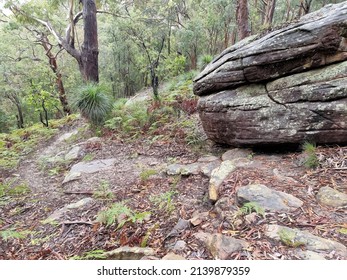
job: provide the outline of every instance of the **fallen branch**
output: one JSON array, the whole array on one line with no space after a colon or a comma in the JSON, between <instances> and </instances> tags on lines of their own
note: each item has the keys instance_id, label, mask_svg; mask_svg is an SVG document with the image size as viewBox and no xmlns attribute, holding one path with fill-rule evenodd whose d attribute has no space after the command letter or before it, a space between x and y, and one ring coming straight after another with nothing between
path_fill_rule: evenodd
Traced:
<instances>
[{"instance_id":1,"label":"fallen branch","mask_svg":"<svg viewBox=\"0 0 347 280\"><path fill-rule=\"evenodd\" d=\"M95 224L90 222L84 221L64 221L59 224L64 225L80 224L93 225Z\"/></svg>"}]
</instances>

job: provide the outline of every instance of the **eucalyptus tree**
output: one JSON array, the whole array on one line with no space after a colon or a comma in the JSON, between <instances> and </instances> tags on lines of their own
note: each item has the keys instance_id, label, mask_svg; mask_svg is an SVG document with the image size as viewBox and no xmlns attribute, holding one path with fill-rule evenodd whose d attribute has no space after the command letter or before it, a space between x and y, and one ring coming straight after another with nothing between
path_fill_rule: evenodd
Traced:
<instances>
[{"instance_id":1,"label":"eucalyptus tree","mask_svg":"<svg viewBox=\"0 0 347 280\"><path fill-rule=\"evenodd\" d=\"M84 81L89 82L99 82L98 56L99 52L98 45L98 40L97 17L96 19L97 10L95 0L54 0L38 1L32 0L21 4L22 1L7 1L7 6L22 23L27 24L43 26L53 37L60 46L62 48L78 62L79 69ZM83 42L80 46L78 36L80 35L76 24L82 19L83 21ZM67 20L62 20L60 13L64 10L67 16ZM62 31L65 24L65 33Z\"/></svg>"}]
</instances>

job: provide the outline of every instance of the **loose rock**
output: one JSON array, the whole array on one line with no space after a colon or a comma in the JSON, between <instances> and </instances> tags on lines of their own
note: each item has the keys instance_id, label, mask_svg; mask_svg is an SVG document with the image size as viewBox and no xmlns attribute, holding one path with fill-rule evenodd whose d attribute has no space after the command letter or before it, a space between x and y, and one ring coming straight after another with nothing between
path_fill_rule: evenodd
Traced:
<instances>
[{"instance_id":1,"label":"loose rock","mask_svg":"<svg viewBox=\"0 0 347 280\"><path fill-rule=\"evenodd\" d=\"M294 229L287 227L274 224L275 225L268 225L265 235L275 240L280 241L286 245L293 247L304 245L306 249L316 252L321 252L328 253L335 252L343 257L347 257L347 250L346 246L338 242L316 236L306 231L301 231L298 229Z\"/></svg>"},{"instance_id":2,"label":"loose rock","mask_svg":"<svg viewBox=\"0 0 347 280\"><path fill-rule=\"evenodd\" d=\"M340 207L347 206L347 195L329 187L321 187L316 196L316 200L317 199L319 203L329 206L336 207Z\"/></svg>"},{"instance_id":3,"label":"loose rock","mask_svg":"<svg viewBox=\"0 0 347 280\"><path fill-rule=\"evenodd\" d=\"M272 190L264 185L258 184L251 185L240 187L237 191L237 198L239 203L243 204L247 202L255 202L261 207L265 210L281 212L286 212L293 211L302 206L303 202L299 199L289 194L282 192Z\"/></svg>"},{"instance_id":4,"label":"loose rock","mask_svg":"<svg viewBox=\"0 0 347 280\"><path fill-rule=\"evenodd\" d=\"M199 240L205 243L205 244L212 256L216 259L225 260L229 258L232 253L242 250L248 247L248 243L242 240L220 234L212 234L201 232L199 232L193 235Z\"/></svg>"},{"instance_id":5,"label":"loose rock","mask_svg":"<svg viewBox=\"0 0 347 280\"><path fill-rule=\"evenodd\" d=\"M132 247L127 246L123 246L116 249L112 251L107 252L106 251L104 255L107 260L139 260L146 256L151 256L155 254L154 250L152 248Z\"/></svg>"}]
</instances>

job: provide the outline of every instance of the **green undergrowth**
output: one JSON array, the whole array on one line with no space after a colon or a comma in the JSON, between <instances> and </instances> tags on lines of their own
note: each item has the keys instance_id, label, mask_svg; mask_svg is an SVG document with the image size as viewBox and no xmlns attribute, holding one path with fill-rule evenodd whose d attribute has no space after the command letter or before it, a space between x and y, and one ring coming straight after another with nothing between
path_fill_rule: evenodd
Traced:
<instances>
[{"instance_id":1,"label":"green undergrowth","mask_svg":"<svg viewBox=\"0 0 347 280\"><path fill-rule=\"evenodd\" d=\"M56 135L60 128L65 125L72 124L75 119L77 118L76 115L72 115L58 120L52 120L48 128L42 126L42 124L36 124L26 128L14 130L9 133L0 133L0 170L10 170L16 168L20 160L23 156L27 155L36 149L40 144L44 145L49 139Z\"/></svg>"},{"instance_id":2,"label":"green undergrowth","mask_svg":"<svg viewBox=\"0 0 347 280\"><path fill-rule=\"evenodd\" d=\"M123 202L119 202L113 204L106 209L99 212L97 216L97 222L109 226L117 224L117 229L122 228L127 222L136 223L141 223L150 217L150 212L135 212Z\"/></svg>"},{"instance_id":3,"label":"green undergrowth","mask_svg":"<svg viewBox=\"0 0 347 280\"><path fill-rule=\"evenodd\" d=\"M169 141L184 142L188 144L194 145L200 142L199 134L197 128L197 120L191 116L197 111L197 98L193 93L192 89L193 85L192 80L196 73L188 73L173 79L160 93L160 100L132 100L131 102L126 99L119 99L114 103L110 118L105 123L105 127L124 139L129 140L133 140L145 136L152 142L161 141Z\"/></svg>"}]
</instances>

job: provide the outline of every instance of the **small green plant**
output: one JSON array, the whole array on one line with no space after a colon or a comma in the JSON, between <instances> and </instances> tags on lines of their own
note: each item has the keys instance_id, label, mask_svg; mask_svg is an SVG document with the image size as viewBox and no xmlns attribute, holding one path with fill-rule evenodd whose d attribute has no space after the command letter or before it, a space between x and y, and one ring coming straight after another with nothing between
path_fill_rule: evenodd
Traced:
<instances>
[{"instance_id":1,"label":"small green plant","mask_svg":"<svg viewBox=\"0 0 347 280\"><path fill-rule=\"evenodd\" d=\"M95 126L101 125L104 121L109 113L112 107L111 100L105 92L104 88L98 84L89 83L80 89L77 99L75 101L75 106L80 110L82 115L86 118Z\"/></svg>"},{"instance_id":2,"label":"small green plant","mask_svg":"<svg viewBox=\"0 0 347 280\"><path fill-rule=\"evenodd\" d=\"M301 146L305 155L304 164L305 167L310 168L317 168L319 165L319 160L316 154L316 146L314 143L306 142Z\"/></svg>"},{"instance_id":3,"label":"small green plant","mask_svg":"<svg viewBox=\"0 0 347 280\"><path fill-rule=\"evenodd\" d=\"M135 212L123 203L121 201L120 203L116 203L107 209L99 212L97 216L97 222L99 222L106 225L106 226L110 226L116 223L118 218L119 217L124 216L118 223L117 229L123 227L126 222L138 223L142 223L143 221L144 220L148 218L150 214L149 212L138 212L140 213Z\"/></svg>"},{"instance_id":4,"label":"small green plant","mask_svg":"<svg viewBox=\"0 0 347 280\"><path fill-rule=\"evenodd\" d=\"M150 197L150 201L160 210L164 210L168 213L170 214L171 212L175 210L175 206L173 202L173 197L179 193L175 190L171 190L161 194L159 196L155 195L153 195Z\"/></svg>"},{"instance_id":5,"label":"small green plant","mask_svg":"<svg viewBox=\"0 0 347 280\"><path fill-rule=\"evenodd\" d=\"M208 54L204 54L206 55L203 55L199 58L198 63L199 68L201 71L213 60L213 56Z\"/></svg>"},{"instance_id":6,"label":"small green plant","mask_svg":"<svg viewBox=\"0 0 347 280\"><path fill-rule=\"evenodd\" d=\"M83 157L82 161L89 162L87 161L92 161L94 159L94 155L93 155L89 153L87 154Z\"/></svg>"},{"instance_id":7,"label":"small green plant","mask_svg":"<svg viewBox=\"0 0 347 280\"><path fill-rule=\"evenodd\" d=\"M74 256L69 259L73 260L99 260L106 259L105 251L103 250L94 250L86 252L81 256Z\"/></svg>"},{"instance_id":8,"label":"small green plant","mask_svg":"<svg viewBox=\"0 0 347 280\"><path fill-rule=\"evenodd\" d=\"M254 202L248 202L244 204L243 205L239 210L239 214L241 215L245 215L250 214L250 213L255 212L260 215L264 217L265 216L265 212L264 210L258 203Z\"/></svg>"},{"instance_id":9,"label":"small green plant","mask_svg":"<svg viewBox=\"0 0 347 280\"><path fill-rule=\"evenodd\" d=\"M112 199L114 196L113 192L111 191L109 186L109 182L102 180L100 184L98 189L94 192L93 196L96 198L108 199Z\"/></svg>"},{"instance_id":10,"label":"small green plant","mask_svg":"<svg viewBox=\"0 0 347 280\"><path fill-rule=\"evenodd\" d=\"M143 170L140 174L140 178L141 182L145 183L150 177L156 175L157 173L157 171L153 169L146 169L148 170Z\"/></svg>"},{"instance_id":11,"label":"small green plant","mask_svg":"<svg viewBox=\"0 0 347 280\"><path fill-rule=\"evenodd\" d=\"M18 231L14 229L10 229L6 230L0 231L0 237L5 241L6 241L13 238L14 239L23 239L27 237L27 235L32 234L32 231L24 230L26 231Z\"/></svg>"},{"instance_id":12,"label":"small green plant","mask_svg":"<svg viewBox=\"0 0 347 280\"><path fill-rule=\"evenodd\" d=\"M279 238L280 236L280 241L284 244L291 247L295 247L295 248L305 244L306 243L296 240L296 234L295 232L291 230L282 229L278 232Z\"/></svg>"},{"instance_id":13,"label":"small green plant","mask_svg":"<svg viewBox=\"0 0 347 280\"><path fill-rule=\"evenodd\" d=\"M6 182L0 183L0 198L6 196L8 196L15 197L24 195L30 192L31 191L27 184L25 183L19 184L17 185L15 184L16 178L9 180Z\"/></svg>"}]
</instances>

